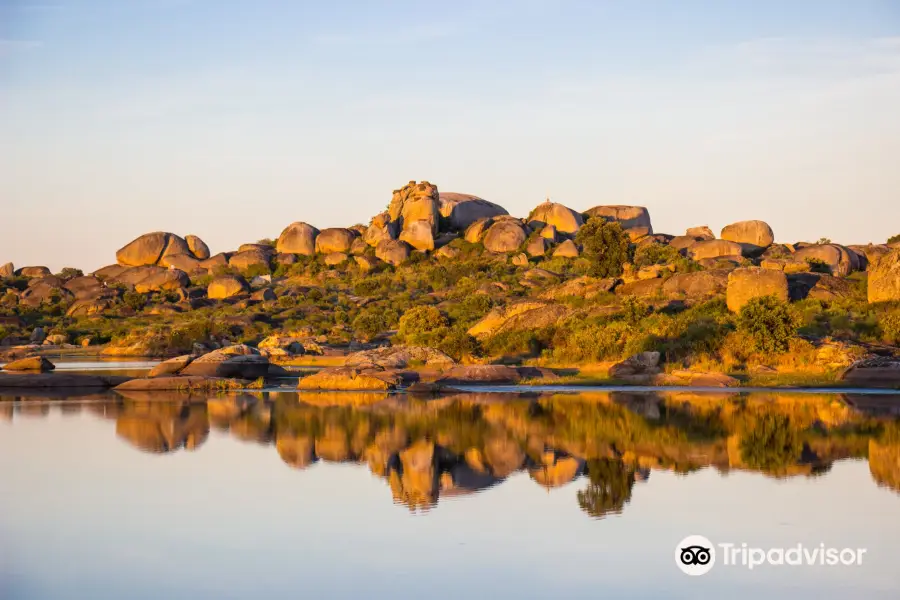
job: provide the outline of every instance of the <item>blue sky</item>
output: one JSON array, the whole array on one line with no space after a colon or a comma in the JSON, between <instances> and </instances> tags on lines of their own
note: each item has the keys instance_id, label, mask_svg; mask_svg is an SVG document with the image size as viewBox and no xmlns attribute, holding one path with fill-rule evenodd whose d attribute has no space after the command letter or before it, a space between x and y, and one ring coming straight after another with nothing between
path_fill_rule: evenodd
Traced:
<instances>
[{"instance_id":1,"label":"blue sky","mask_svg":"<svg viewBox=\"0 0 900 600\"><path fill-rule=\"evenodd\" d=\"M392 190L412 179L433 181L442 190L479 194L522 216L547 196L580 210L599 204L641 204L649 206L656 230L678 234L691 225L709 224L715 231L735 220L757 218L769 221L781 242L828 237L847 243L880 242L900 229L900 2L588 2L535 0L484 2L357 2L153 0L105 1L0 0L0 201L3 205L0 262L95 268L114 261L114 251L141 232L163 230L201 235L216 252L278 233L289 223L301 219L322 227L365 222L388 203Z\"/></svg>"}]
</instances>

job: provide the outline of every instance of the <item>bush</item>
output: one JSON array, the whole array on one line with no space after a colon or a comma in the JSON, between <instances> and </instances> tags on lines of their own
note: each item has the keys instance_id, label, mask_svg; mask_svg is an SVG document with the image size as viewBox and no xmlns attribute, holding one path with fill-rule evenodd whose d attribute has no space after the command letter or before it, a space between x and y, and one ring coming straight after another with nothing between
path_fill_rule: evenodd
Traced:
<instances>
[{"instance_id":1,"label":"bush","mask_svg":"<svg viewBox=\"0 0 900 600\"><path fill-rule=\"evenodd\" d=\"M887 240L887 244L891 244L900 242L900 234L892 236Z\"/></svg>"},{"instance_id":2,"label":"bush","mask_svg":"<svg viewBox=\"0 0 900 600\"><path fill-rule=\"evenodd\" d=\"M599 277L617 277L622 274L624 264L629 261L629 240L619 223L611 223L602 218L595 217L590 219L576 234L576 242L582 246L584 257L590 260L590 265L588 274Z\"/></svg>"},{"instance_id":3,"label":"bush","mask_svg":"<svg viewBox=\"0 0 900 600\"><path fill-rule=\"evenodd\" d=\"M146 295L133 291L126 291L122 298L125 305L136 311L140 311L147 305L147 299Z\"/></svg>"},{"instance_id":4,"label":"bush","mask_svg":"<svg viewBox=\"0 0 900 600\"><path fill-rule=\"evenodd\" d=\"M478 355L479 351L479 346L477 340L466 332L465 328L456 327L450 330L437 345L438 349L447 354L456 360L460 360L468 356Z\"/></svg>"},{"instance_id":5,"label":"bush","mask_svg":"<svg viewBox=\"0 0 900 600\"><path fill-rule=\"evenodd\" d=\"M883 341L889 344L900 344L900 308L894 310L886 311L878 316L878 324L881 329Z\"/></svg>"},{"instance_id":6,"label":"bush","mask_svg":"<svg viewBox=\"0 0 900 600\"><path fill-rule=\"evenodd\" d=\"M419 345L433 345L439 334L446 332L449 324L447 318L435 306L417 306L406 312L399 320L399 335L401 339L408 343Z\"/></svg>"},{"instance_id":7,"label":"bush","mask_svg":"<svg viewBox=\"0 0 900 600\"><path fill-rule=\"evenodd\" d=\"M645 317L649 315L652 309L634 296L627 296L622 299L623 315L626 322L632 325L636 325Z\"/></svg>"},{"instance_id":8,"label":"bush","mask_svg":"<svg viewBox=\"0 0 900 600\"><path fill-rule=\"evenodd\" d=\"M782 353L788 350L791 338L795 335L798 327L798 321L794 313L789 305L772 296L753 298L741 309L738 319L738 330L750 339L754 350L766 354Z\"/></svg>"},{"instance_id":9,"label":"bush","mask_svg":"<svg viewBox=\"0 0 900 600\"><path fill-rule=\"evenodd\" d=\"M827 274L831 274L832 272L831 266L823 260L816 258L807 258L806 261L809 266L811 272Z\"/></svg>"},{"instance_id":10,"label":"bush","mask_svg":"<svg viewBox=\"0 0 900 600\"><path fill-rule=\"evenodd\" d=\"M388 329L384 311L379 309L365 309L353 320L352 327L358 338L364 341L370 341L380 333Z\"/></svg>"},{"instance_id":11,"label":"bush","mask_svg":"<svg viewBox=\"0 0 900 600\"><path fill-rule=\"evenodd\" d=\"M633 262L638 267L643 267L657 265L673 264L679 261L682 257L678 250L668 245L656 243L650 243L639 247L635 252Z\"/></svg>"},{"instance_id":12,"label":"bush","mask_svg":"<svg viewBox=\"0 0 900 600\"><path fill-rule=\"evenodd\" d=\"M79 269L71 267L65 267L56 275L59 277L66 280L74 278L83 276L83 271Z\"/></svg>"}]
</instances>

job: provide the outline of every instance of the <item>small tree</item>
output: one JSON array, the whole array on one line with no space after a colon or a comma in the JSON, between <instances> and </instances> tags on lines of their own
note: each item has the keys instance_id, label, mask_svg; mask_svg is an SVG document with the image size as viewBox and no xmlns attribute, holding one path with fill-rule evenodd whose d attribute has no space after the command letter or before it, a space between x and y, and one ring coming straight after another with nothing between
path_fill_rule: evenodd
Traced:
<instances>
[{"instance_id":1,"label":"small tree","mask_svg":"<svg viewBox=\"0 0 900 600\"><path fill-rule=\"evenodd\" d=\"M738 330L750 339L756 351L769 354L782 353L788 350L790 341L795 334L798 327L798 321L790 306L773 296L765 296L751 299L741 310L738 319Z\"/></svg>"},{"instance_id":2,"label":"small tree","mask_svg":"<svg viewBox=\"0 0 900 600\"><path fill-rule=\"evenodd\" d=\"M590 218L581 228L576 235L576 242L583 247L583 256L592 262L588 274L599 277L617 277L623 273L623 266L629 259L630 244L627 236L619 223L611 223L600 217Z\"/></svg>"},{"instance_id":3,"label":"small tree","mask_svg":"<svg viewBox=\"0 0 900 600\"><path fill-rule=\"evenodd\" d=\"M414 344L425 345L433 344L441 333L446 333L448 326L448 321L438 308L431 306L416 306L405 313L399 320L399 335L405 342Z\"/></svg>"},{"instance_id":4,"label":"small tree","mask_svg":"<svg viewBox=\"0 0 900 600\"><path fill-rule=\"evenodd\" d=\"M892 244L900 242L900 234L892 236L887 240L887 244Z\"/></svg>"}]
</instances>

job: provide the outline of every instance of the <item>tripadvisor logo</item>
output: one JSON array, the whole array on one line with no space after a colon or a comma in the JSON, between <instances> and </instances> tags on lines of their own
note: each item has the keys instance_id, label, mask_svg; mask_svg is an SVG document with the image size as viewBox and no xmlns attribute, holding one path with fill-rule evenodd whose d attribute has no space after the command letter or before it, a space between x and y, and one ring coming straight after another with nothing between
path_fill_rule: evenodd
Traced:
<instances>
[{"instance_id":1,"label":"tripadvisor logo","mask_svg":"<svg viewBox=\"0 0 900 600\"><path fill-rule=\"evenodd\" d=\"M745 567L750 570L760 566L858 566L862 564L864 555L867 550L863 548L842 548L826 547L824 543L814 546L806 546L800 543L786 548L778 547L766 548L754 547L747 544L725 543L713 544L709 539L699 535L690 535L675 546L675 562L679 569L687 575L696 576L703 575L710 571L717 562L725 566Z\"/></svg>"}]
</instances>

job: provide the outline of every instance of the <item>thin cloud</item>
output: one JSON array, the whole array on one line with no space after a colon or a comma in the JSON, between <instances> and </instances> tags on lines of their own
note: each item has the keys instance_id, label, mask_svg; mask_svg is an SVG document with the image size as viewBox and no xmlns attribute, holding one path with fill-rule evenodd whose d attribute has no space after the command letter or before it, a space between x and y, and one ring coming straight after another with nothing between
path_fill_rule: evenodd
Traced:
<instances>
[{"instance_id":1,"label":"thin cloud","mask_svg":"<svg viewBox=\"0 0 900 600\"><path fill-rule=\"evenodd\" d=\"M0 39L0 57L7 56L14 53L28 51L41 47L44 44L38 40L22 40Z\"/></svg>"},{"instance_id":2,"label":"thin cloud","mask_svg":"<svg viewBox=\"0 0 900 600\"><path fill-rule=\"evenodd\" d=\"M459 30L455 25L417 25L404 28L386 35L383 31L339 32L316 34L312 39L313 43L325 46L392 46L432 42L441 40L461 34Z\"/></svg>"}]
</instances>

